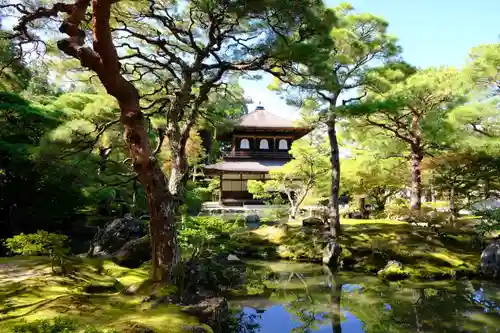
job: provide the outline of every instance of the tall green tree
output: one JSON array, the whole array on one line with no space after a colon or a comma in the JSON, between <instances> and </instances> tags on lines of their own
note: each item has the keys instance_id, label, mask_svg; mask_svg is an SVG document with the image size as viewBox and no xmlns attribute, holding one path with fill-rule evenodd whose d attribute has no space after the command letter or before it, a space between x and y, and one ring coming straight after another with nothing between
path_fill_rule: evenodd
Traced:
<instances>
[{"instance_id":1,"label":"tall green tree","mask_svg":"<svg viewBox=\"0 0 500 333\"><path fill-rule=\"evenodd\" d=\"M25 63L22 60L18 51L13 43L8 37L8 32L3 29L0 17L0 91L16 92L20 92L28 87L28 85L31 78L31 74Z\"/></svg>"},{"instance_id":2,"label":"tall green tree","mask_svg":"<svg viewBox=\"0 0 500 333\"><path fill-rule=\"evenodd\" d=\"M458 71L452 68L432 68L419 71L402 79L393 80L394 70L389 67L389 73L385 73L377 83L375 76L382 73L374 73L373 79L366 102L357 106L361 110L367 114L359 118L358 125L368 127L373 127L386 133L406 145L406 151L410 154L411 166L411 184L410 207L415 210L420 210L422 192L421 163L424 157L435 149L440 149L450 145L450 135L451 127L447 121L447 117L450 110L464 102L467 87Z\"/></svg>"},{"instance_id":3,"label":"tall green tree","mask_svg":"<svg viewBox=\"0 0 500 333\"><path fill-rule=\"evenodd\" d=\"M376 211L384 211L387 200L406 187L409 176L409 170L406 158L396 157L383 157L368 151L355 151L352 155L342 161L343 165L341 177L341 185L343 190L354 196L366 199L375 206Z\"/></svg>"},{"instance_id":4,"label":"tall green tree","mask_svg":"<svg viewBox=\"0 0 500 333\"><path fill-rule=\"evenodd\" d=\"M476 83L479 89L492 91L496 95L500 94L500 43L493 44L485 44L472 48L469 54L469 59L463 73L474 82Z\"/></svg>"},{"instance_id":5,"label":"tall green tree","mask_svg":"<svg viewBox=\"0 0 500 333\"><path fill-rule=\"evenodd\" d=\"M331 233L334 238L338 238L341 232L339 208L340 176L339 146L337 136L337 119L347 112L350 104L362 98L362 90L366 83L366 74L369 69L399 54L400 50L396 43L396 39L387 33L388 23L380 17L367 13L356 13L350 4L342 4L334 9L337 19L337 23L325 40L321 47L311 48L303 53L303 58L298 62L293 62L281 69L271 71L280 81L284 89L291 87L295 88L309 97L319 101L318 112L322 121L327 127L327 131L330 143L332 172L331 177L331 196L329 205Z\"/></svg>"},{"instance_id":6,"label":"tall green tree","mask_svg":"<svg viewBox=\"0 0 500 333\"><path fill-rule=\"evenodd\" d=\"M124 129L124 137L133 167L144 188L149 204L152 252L152 280L166 281L170 267L178 262L180 256L176 236L176 215L183 196L183 186L187 177L188 166L185 148L191 128L195 125L212 91L223 86L231 72L243 72L274 67L277 59L293 53L294 47L308 42L326 23L322 21L323 3L318 0L296 0L292 6L282 1L249 2L245 1L214 1L198 0L187 3L158 0L152 1L74 0L69 2L48 4L35 9L21 1L12 1L0 6L5 11L11 11L20 16L13 36L24 42L36 42L53 34L57 29L68 37L56 41L57 48L63 53L79 62L80 66L94 72L108 94L115 98L119 107L119 121ZM145 114L162 113L169 122L158 134L160 143L162 135L168 136L172 165L170 176L166 177L156 158L157 150L152 147L148 130L144 121ZM93 35L92 46L87 46L85 36Z\"/></svg>"}]
</instances>

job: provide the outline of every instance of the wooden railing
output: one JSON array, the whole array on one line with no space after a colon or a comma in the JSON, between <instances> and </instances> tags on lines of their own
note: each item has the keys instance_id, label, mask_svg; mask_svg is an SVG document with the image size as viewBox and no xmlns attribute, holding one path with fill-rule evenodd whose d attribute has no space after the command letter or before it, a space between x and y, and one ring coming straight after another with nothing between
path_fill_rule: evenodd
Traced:
<instances>
[{"instance_id":1,"label":"wooden railing","mask_svg":"<svg viewBox=\"0 0 500 333\"><path fill-rule=\"evenodd\" d=\"M250 158L272 159L290 159L291 155L286 151L279 151L275 152L271 151L257 151L243 150L238 151L227 151L222 154L226 158L245 158L252 159Z\"/></svg>"}]
</instances>

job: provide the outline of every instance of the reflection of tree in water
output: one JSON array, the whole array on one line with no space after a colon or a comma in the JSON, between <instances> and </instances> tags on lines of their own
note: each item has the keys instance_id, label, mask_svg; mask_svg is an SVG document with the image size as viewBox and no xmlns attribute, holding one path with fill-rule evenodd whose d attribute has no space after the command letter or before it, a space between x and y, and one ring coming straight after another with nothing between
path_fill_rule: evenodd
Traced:
<instances>
[{"instance_id":1,"label":"reflection of tree in water","mask_svg":"<svg viewBox=\"0 0 500 333\"><path fill-rule=\"evenodd\" d=\"M362 289L344 296L343 304L364 323L364 329L366 333L419 332L500 332L500 317L497 313L488 315L490 320L486 320L484 312L486 307L474 299L474 287L470 281L457 281L452 283L413 286L405 284L397 285L398 284L385 285L380 283L363 285Z\"/></svg>"},{"instance_id":2,"label":"reflection of tree in water","mask_svg":"<svg viewBox=\"0 0 500 333\"><path fill-rule=\"evenodd\" d=\"M298 324L292 333L306 333L313 332L319 328L331 325L332 333L342 333L341 323L345 320L342 311L349 312L360 320L365 333L405 333L416 332L429 333L433 332L454 333L478 332L485 333L500 333L500 290L499 285L466 281L451 281L420 283L413 283L408 281L397 283L386 283L374 278L351 275L338 275L325 268L324 272L301 274L296 272L280 274L279 278L271 283L275 287L269 299L281 303ZM258 328L252 331L248 330L238 332L259 332ZM259 322L259 318L253 318L255 323ZM354 333L349 325L349 333Z\"/></svg>"},{"instance_id":3,"label":"reflection of tree in water","mask_svg":"<svg viewBox=\"0 0 500 333\"><path fill-rule=\"evenodd\" d=\"M317 285L313 286L308 285L302 274L298 273L290 273L287 282L283 285L286 286L293 279L300 281L299 285L303 286L302 290L294 290L292 292L284 287L282 291L286 299L291 300L286 307L289 313L294 316L299 325L293 329L292 333L309 333L319 329L320 326L325 326L331 321L334 333L341 333L341 308L340 304L342 289L342 284L337 274L333 273L329 268L325 266L324 271L319 274L323 275L325 272L327 277L326 283L327 287Z\"/></svg>"},{"instance_id":4,"label":"reflection of tree in water","mask_svg":"<svg viewBox=\"0 0 500 333\"><path fill-rule=\"evenodd\" d=\"M328 277L328 284L330 288L331 301L332 329L333 333L342 333L341 320L341 310L342 288L343 284L342 284L338 274L326 266L325 265L324 270Z\"/></svg>"},{"instance_id":5,"label":"reflection of tree in water","mask_svg":"<svg viewBox=\"0 0 500 333\"><path fill-rule=\"evenodd\" d=\"M227 332L236 333L258 333L260 329L259 321L261 320L261 311L257 311L257 314L248 314L242 311L236 314L232 322L227 329Z\"/></svg>"}]
</instances>

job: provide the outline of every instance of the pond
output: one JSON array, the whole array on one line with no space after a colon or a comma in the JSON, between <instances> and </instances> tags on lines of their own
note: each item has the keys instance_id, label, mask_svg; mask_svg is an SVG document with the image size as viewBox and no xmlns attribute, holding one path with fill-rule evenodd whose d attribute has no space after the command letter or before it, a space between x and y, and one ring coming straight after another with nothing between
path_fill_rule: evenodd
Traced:
<instances>
[{"instance_id":1,"label":"pond","mask_svg":"<svg viewBox=\"0 0 500 333\"><path fill-rule=\"evenodd\" d=\"M252 262L256 270L272 270L264 284L264 292L254 296L246 294L232 297L229 304L238 314L241 332L278 333L287 333L326 332L341 333L442 332L500 332L500 285L492 282L463 280L427 282L384 282L375 277L344 273L334 275L328 270L319 265L281 262L272 263Z\"/></svg>"}]
</instances>

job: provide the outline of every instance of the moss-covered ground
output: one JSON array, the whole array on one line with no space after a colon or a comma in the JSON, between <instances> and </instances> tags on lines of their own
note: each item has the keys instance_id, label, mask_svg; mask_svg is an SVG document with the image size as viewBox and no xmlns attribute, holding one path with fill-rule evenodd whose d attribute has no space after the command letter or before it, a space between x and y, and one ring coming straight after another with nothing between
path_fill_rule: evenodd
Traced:
<instances>
[{"instance_id":1,"label":"moss-covered ground","mask_svg":"<svg viewBox=\"0 0 500 333\"><path fill-rule=\"evenodd\" d=\"M84 328L89 325L105 330L112 329L118 332L125 332L135 325L150 328L159 333L169 333L186 332L187 327L191 325L203 326L210 332L209 326L200 325L196 319L183 313L179 307L172 305L160 305L152 309L150 305L141 305L142 293L131 295L125 292L128 287L146 282L148 277L148 267L129 269L118 266L109 261L88 260L72 260L74 272L65 277L52 274L49 260L41 257L12 257L0 259L0 332L9 332L12 326L23 320L30 321L53 318L59 316L63 316L71 318Z\"/></svg>"},{"instance_id":2,"label":"moss-covered ground","mask_svg":"<svg viewBox=\"0 0 500 333\"><path fill-rule=\"evenodd\" d=\"M472 227L473 220L467 219L456 222L454 226L445 226L438 232L431 228L392 220L361 220L343 219L342 223L343 233L341 240L344 249L343 254L344 269L375 274L391 260L396 260L403 264L405 275L411 278L422 279L443 279L464 276L475 276L482 248L476 241ZM325 240L326 230L318 228L302 228L298 224L290 223L286 228L275 226L263 226L255 230L242 232L233 236L232 241L235 249L239 249L242 255L319 262L321 261Z\"/></svg>"}]
</instances>

